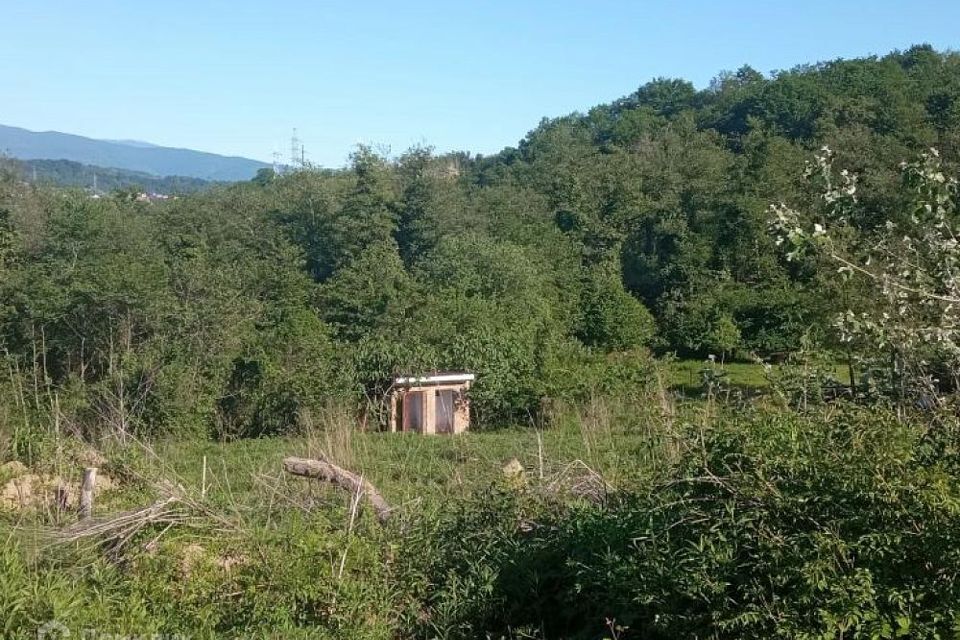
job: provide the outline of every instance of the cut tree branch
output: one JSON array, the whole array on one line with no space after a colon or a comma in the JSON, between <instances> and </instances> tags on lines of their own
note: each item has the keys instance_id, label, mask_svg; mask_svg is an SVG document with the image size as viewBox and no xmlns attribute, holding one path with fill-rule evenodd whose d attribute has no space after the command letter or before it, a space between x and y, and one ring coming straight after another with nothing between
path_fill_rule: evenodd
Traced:
<instances>
[{"instance_id":1,"label":"cut tree branch","mask_svg":"<svg viewBox=\"0 0 960 640\"><path fill-rule=\"evenodd\" d=\"M293 457L283 459L284 470L294 475L321 480L332 484L354 495L361 493L367 498L373 508L380 523L385 523L388 519L392 510L390 506L373 485L362 477L323 459L313 459Z\"/></svg>"}]
</instances>

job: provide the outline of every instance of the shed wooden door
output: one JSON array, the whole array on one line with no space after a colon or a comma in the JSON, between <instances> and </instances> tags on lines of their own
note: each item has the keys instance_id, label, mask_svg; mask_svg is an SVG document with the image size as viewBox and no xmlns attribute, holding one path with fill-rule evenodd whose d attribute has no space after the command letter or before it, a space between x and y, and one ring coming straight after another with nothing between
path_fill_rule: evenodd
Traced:
<instances>
[{"instance_id":1,"label":"shed wooden door","mask_svg":"<svg viewBox=\"0 0 960 640\"><path fill-rule=\"evenodd\" d=\"M455 413L454 404L454 391L450 389L436 390L435 402L436 404L436 433L452 433L454 429L454 417Z\"/></svg>"},{"instance_id":2,"label":"shed wooden door","mask_svg":"<svg viewBox=\"0 0 960 640\"><path fill-rule=\"evenodd\" d=\"M402 417L403 431L423 432L424 400L424 393L419 391L412 391L405 394L403 398Z\"/></svg>"}]
</instances>

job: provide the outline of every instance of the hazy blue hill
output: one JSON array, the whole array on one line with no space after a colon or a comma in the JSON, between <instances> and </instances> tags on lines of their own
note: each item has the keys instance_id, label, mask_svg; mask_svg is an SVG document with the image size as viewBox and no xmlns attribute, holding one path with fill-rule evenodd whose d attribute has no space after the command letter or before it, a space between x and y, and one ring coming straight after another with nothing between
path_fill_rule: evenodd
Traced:
<instances>
[{"instance_id":1,"label":"hazy blue hill","mask_svg":"<svg viewBox=\"0 0 960 640\"><path fill-rule=\"evenodd\" d=\"M252 179L258 169L269 166L265 163L246 158L225 156L185 149L154 146L142 142L98 140L54 131L35 132L20 128L0 125L0 153L23 160L45 159L54 160L62 159L89 165L115 168L146 173L158 176L183 176L208 180L229 181Z\"/></svg>"}]
</instances>

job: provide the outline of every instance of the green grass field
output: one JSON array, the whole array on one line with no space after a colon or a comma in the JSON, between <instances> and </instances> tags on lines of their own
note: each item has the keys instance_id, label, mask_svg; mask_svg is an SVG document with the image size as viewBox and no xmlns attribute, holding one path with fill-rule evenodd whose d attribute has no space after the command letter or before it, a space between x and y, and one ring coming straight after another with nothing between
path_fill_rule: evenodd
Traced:
<instances>
[{"instance_id":1,"label":"green grass field","mask_svg":"<svg viewBox=\"0 0 960 640\"><path fill-rule=\"evenodd\" d=\"M647 397L642 403L635 399L605 400L579 408L565 407L550 415L544 429L519 426L493 430L474 431L459 437L435 437L360 431L349 416L338 414L325 417L311 435L245 439L228 442L173 439L142 447L114 447L104 472L133 480L110 492L101 500L101 509L129 508L150 499L149 480L165 477L218 508L227 507L251 514L270 505L279 508L279 501L302 498L340 508L347 502L343 495L317 483L283 474L281 462L286 456L313 457L321 454L369 479L393 504L433 504L450 497L463 496L502 477L502 467L514 458L534 477L552 477L571 467L594 470L610 483L634 485L655 470L663 456L663 409ZM763 365L748 363L714 364L690 360L668 362L666 379L672 407L690 420L700 411L703 400L702 370L708 368L722 373L729 388L760 393L770 385ZM52 474L63 471L50 465Z\"/></svg>"},{"instance_id":2,"label":"green grass field","mask_svg":"<svg viewBox=\"0 0 960 640\"><path fill-rule=\"evenodd\" d=\"M763 366L759 364L735 362L726 363L692 360L680 360L671 362L668 366L670 386L687 390L701 389L702 383L702 376L705 369L720 373L725 373L727 382L732 386L747 389L761 389L770 385Z\"/></svg>"},{"instance_id":3,"label":"green grass field","mask_svg":"<svg viewBox=\"0 0 960 640\"><path fill-rule=\"evenodd\" d=\"M783 365L770 365L769 371L760 363L730 362L726 363L694 360L677 360L667 363L668 383L674 389L682 392L689 397L696 397L703 392L704 371L712 371L714 376L718 375L722 376L723 382L731 388L750 393L758 393L770 387L770 375L775 376L783 369ZM849 376L845 365L836 364L831 367L833 377L842 384L849 384Z\"/></svg>"},{"instance_id":4,"label":"green grass field","mask_svg":"<svg viewBox=\"0 0 960 640\"><path fill-rule=\"evenodd\" d=\"M159 477L172 478L195 494L203 492L212 504L253 509L295 495L324 500L333 505L346 505L345 496L315 482L283 474L281 463L285 456L314 457L321 455L361 475L378 487L391 504L435 504L447 499L466 495L503 477L502 467L515 458L532 477L554 477L572 470L593 470L612 484L634 484L657 466L662 442L661 419L653 414L660 408L649 406L650 422L625 421L624 414L637 412L636 404L625 402L621 405L607 401L580 410L562 409L545 429L517 427L488 431L475 431L453 437L364 432L347 422L337 423L306 437L276 437L220 443L197 441L173 441L128 455L122 462L144 478Z\"/></svg>"},{"instance_id":5,"label":"green grass field","mask_svg":"<svg viewBox=\"0 0 960 640\"><path fill-rule=\"evenodd\" d=\"M926 515L938 528L953 531L955 491L930 481L922 438L889 415L826 404L800 416L776 400L727 403L724 394L703 396L700 362L668 362L664 385L652 384L628 397L616 395L551 406L537 424L432 437L362 431L350 411L330 409L298 435L218 442L200 439L101 443L99 469L109 483L98 492L94 520L79 526L75 509L58 510L50 498L23 509L0 509L0 638L28 639L49 619L64 623L78 637L88 629L133 638L153 633L196 638L474 638L540 638L695 637L707 637L715 616L766 615L766 594L755 595L748 585L769 583L787 569L802 577L780 588L784 610L757 618L756 629L797 623L825 632L833 622L808 622L806 610L886 612L902 584L881 569L904 558L899 544L877 551L870 540L846 533L842 543L875 560L861 562L878 577L885 603L833 601L831 592L804 586L826 571L831 583L849 579L846 565L825 564L822 531L807 524L828 517L842 524L851 504L875 517L900 522L929 499ZM383 527L362 499L330 484L287 474L281 463L286 456L323 457L371 481L393 509ZM35 476L57 476L75 484L88 458L76 439L57 437L34 466L20 471ZM938 538L931 527L930 541L917 541L911 552L932 568L917 596L932 610L948 611L952 596L930 586L952 564L937 546L960 538ZM719 364L728 387L763 391L769 384L761 364ZM127 520L130 512L174 495L171 510ZM902 619L940 629L939 622L896 609ZM875 502L875 473L885 478L885 497ZM630 618L641 600L648 617L638 622ZM752 572L744 587L730 587L743 570ZM784 511L800 514L795 528L781 517ZM822 492L825 477L838 493L836 498ZM516 460L523 472L505 473L504 466ZM663 632L649 636L641 625ZM703 609L699 623L688 616ZM658 622L654 614L674 612Z\"/></svg>"},{"instance_id":6,"label":"green grass field","mask_svg":"<svg viewBox=\"0 0 960 640\"><path fill-rule=\"evenodd\" d=\"M49 618L64 621L71 629L98 628L115 634L152 632L183 633L189 638L250 637L318 638L329 637L391 638L406 604L391 581L391 537L412 527L420 536L463 505L502 491L547 492L566 501L580 499L566 490L599 482L602 492L640 487L672 460L660 407L635 399L619 402L606 399L580 407L557 408L543 429L517 427L447 436L364 432L337 412L307 435L218 442L177 440L104 447L100 471L112 484L97 494L95 516L109 523L125 511L143 507L170 493L178 495L174 525L161 519L116 539L116 531L63 544L51 544L57 532L77 521L74 511L58 513L49 502L18 510L0 509L0 533L8 542L0 554L0 594L9 600L0 604L0 617L8 614L6 638L35 637L37 627ZM393 508L389 529L378 527L363 503L355 514L350 493L324 483L284 473L281 462L285 456L325 457L374 484ZM84 463L67 446L59 459L42 463L28 473L57 475L76 482ZM523 466L522 481L504 473L504 466L515 459Z\"/></svg>"}]
</instances>

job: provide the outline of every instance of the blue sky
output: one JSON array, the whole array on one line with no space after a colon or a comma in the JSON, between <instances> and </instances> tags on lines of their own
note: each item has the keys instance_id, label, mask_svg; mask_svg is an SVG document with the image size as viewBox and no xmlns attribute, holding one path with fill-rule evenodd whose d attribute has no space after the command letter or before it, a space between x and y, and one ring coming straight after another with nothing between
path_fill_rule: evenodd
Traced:
<instances>
[{"instance_id":1,"label":"blue sky","mask_svg":"<svg viewBox=\"0 0 960 640\"><path fill-rule=\"evenodd\" d=\"M720 71L748 63L763 72L826 59L883 53L926 41L940 48L960 49L960 0L762 2L758 1L592 2L459 1L349 2L210 0L149 2L143 1L5 0L0 25L0 123L37 130L51 129L101 138L130 139L269 160L274 150L288 155L291 129L297 127L310 161L325 166L341 166L357 142L383 145L396 154L416 143L489 154L516 142L544 116L561 115L620 97L656 76L684 77L702 88Z\"/></svg>"}]
</instances>

